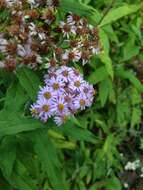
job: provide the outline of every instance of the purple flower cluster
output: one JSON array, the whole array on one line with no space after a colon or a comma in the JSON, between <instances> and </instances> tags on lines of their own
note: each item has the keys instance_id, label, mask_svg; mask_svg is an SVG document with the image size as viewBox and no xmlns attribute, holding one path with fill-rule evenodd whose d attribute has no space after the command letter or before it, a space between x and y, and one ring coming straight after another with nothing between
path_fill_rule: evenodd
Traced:
<instances>
[{"instance_id":1,"label":"purple flower cluster","mask_svg":"<svg viewBox=\"0 0 143 190\"><path fill-rule=\"evenodd\" d=\"M49 74L45 75L44 80L45 86L40 89L36 103L33 104L30 109L33 117L37 118L44 122L46 122L49 118L53 116L54 120L57 125L60 125L66 122L69 116L73 116L78 110L83 110L86 108L84 107L89 107L92 105L94 93L95 92L92 85L91 85L83 79L83 77L76 69L65 66L61 66L60 68L50 68L48 73Z\"/></svg>"}]
</instances>

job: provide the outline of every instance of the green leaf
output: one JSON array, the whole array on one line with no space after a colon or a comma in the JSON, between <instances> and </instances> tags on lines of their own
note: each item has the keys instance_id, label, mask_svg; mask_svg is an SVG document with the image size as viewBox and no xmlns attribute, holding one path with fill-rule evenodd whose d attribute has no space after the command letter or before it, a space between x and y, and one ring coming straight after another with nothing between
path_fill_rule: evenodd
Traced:
<instances>
[{"instance_id":1,"label":"green leaf","mask_svg":"<svg viewBox=\"0 0 143 190\"><path fill-rule=\"evenodd\" d=\"M125 43L125 46L123 48L123 60L121 61L125 61L130 59L138 54L140 49L139 47L135 45L135 38L134 34L130 36Z\"/></svg>"},{"instance_id":2,"label":"green leaf","mask_svg":"<svg viewBox=\"0 0 143 190\"><path fill-rule=\"evenodd\" d=\"M105 31L104 29L100 28L99 29L99 34L100 40L102 44L104 50L106 54L109 54L110 48L109 40L108 36Z\"/></svg>"},{"instance_id":3,"label":"green leaf","mask_svg":"<svg viewBox=\"0 0 143 190\"><path fill-rule=\"evenodd\" d=\"M55 130L61 132L65 135L71 138L71 139L90 142L93 143L97 143L97 137L89 131L80 127L72 125L72 123L70 122L68 122L60 128L56 128Z\"/></svg>"},{"instance_id":4,"label":"green leaf","mask_svg":"<svg viewBox=\"0 0 143 190\"><path fill-rule=\"evenodd\" d=\"M24 164L19 160L17 160L15 167L15 169L11 177L11 178L8 179L8 180L16 189L23 190L36 190L37 188L36 183L29 174Z\"/></svg>"},{"instance_id":5,"label":"green leaf","mask_svg":"<svg viewBox=\"0 0 143 190\"><path fill-rule=\"evenodd\" d=\"M5 104L4 108L7 110L14 112L16 112L20 111L25 102L29 99L28 98L24 90L21 86L20 84L15 82L16 83L14 83L8 88L5 99Z\"/></svg>"},{"instance_id":6,"label":"green leaf","mask_svg":"<svg viewBox=\"0 0 143 190\"><path fill-rule=\"evenodd\" d=\"M17 76L21 85L25 90L30 98L33 100L35 100L36 95L39 88L40 82L40 81L38 77L31 69L26 68L22 68L17 71Z\"/></svg>"},{"instance_id":7,"label":"green leaf","mask_svg":"<svg viewBox=\"0 0 143 190\"><path fill-rule=\"evenodd\" d=\"M36 130L37 129L43 127L43 124L40 122L36 120L26 117L22 117L17 114L11 113L11 114L8 112L1 112L0 115L0 137L2 137L6 135L12 135L26 131Z\"/></svg>"},{"instance_id":8,"label":"green leaf","mask_svg":"<svg viewBox=\"0 0 143 190\"><path fill-rule=\"evenodd\" d=\"M32 133L33 138L34 142L34 148L42 165L44 170L47 174L51 184L55 190L59 190L59 187L64 190L66 189L66 188L63 181L65 181L62 179L61 170L60 172L61 168L60 162L58 159L57 152L53 144L48 136L48 132L47 134L44 130L39 130L39 131Z\"/></svg>"},{"instance_id":9,"label":"green leaf","mask_svg":"<svg viewBox=\"0 0 143 190\"><path fill-rule=\"evenodd\" d=\"M100 82L105 79L108 75L108 73L105 67L103 66L101 67L100 67L93 72L89 75L88 80L91 84L98 84L96 83Z\"/></svg>"},{"instance_id":10,"label":"green leaf","mask_svg":"<svg viewBox=\"0 0 143 190\"><path fill-rule=\"evenodd\" d=\"M87 5L76 1L74 0L61 0L60 3L60 9L63 11L68 12L72 12L81 16L85 16L84 17L89 19L93 25L97 24L101 18L101 16L99 12L95 9L90 6Z\"/></svg>"},{"instance_id":11,"label":"green leaf","mask_svg":"<svg viewBox=\"0 0 143 190\"><path fill-rule=\"evenodd\" d=\"M13 138L9 137L9 138L7 137L3 139L1 143L0 150L0 167L2 171L4 176L6 177L10 177L12 173L14 163L16 159L16 143L15 138L11 137Z\"/></svg>"},{"instance_id":12,"label":"green leaf","mask_svg":"<svg viewBox=\"0 0 143 190\"><path fill-rule=\"evenodd\" d=\"M127 4L120 7L116 8L115 8L109 11L107 15L105 16L100 24L100 28L101 27L103 26L111 23L118 20L119 19L123 17L138 11L141 7L141 3L140 5L129 5Z\"/></svg>"},{"instance_id":13,"label":"green leaf","mask_svg":"<svg viewBox=\"0 0 143 190\"><path fill-rule=\"evenodd\" d=\"M104 63L108 73L111 77L113 80L114 74L114 69L113 71L112 61L110 57L108 56L109 55L104 52L100 54L99 55L100 60Z\"/></svg>"},{"instance_id":14,"label":"green leaf","mask_svg":"<svg viewBox=\"0 0 143 190\"><path fill-rule=\"evenodd\" d=\"M143 92L143 87L142 83L138 80L133 72L129 70L123 70L125 69L121 66L122 67L118 67L116 70L116 75L124 79L128 79L137 89L139 92Z\"/></svg>"},{"instance_id":15,"label":"green leaf","mask_svg":"<svg viewBox=\"0 0 143 190\"><path fill-rule=\"evenodd\" d=\"M101 102L101 106L103 107L107 100L109 93L109 89L110 91L109 86L109 80L107 77L105 80L101 81L101 83L99 85L99 98Z\"/></svg>"},{"instance_id":16,"label":"green leaf","mask_svg":"<svg viewBox=\"0 0 143 190\"><path fill-rule=\"evenodd\" d=\"M113 177L107 180L106 183L106 189L109 190L115 190L115 188L116 186L116 190L121 190L122 188L121 184L118 178L114 176Z\"/></svg>"},{"instance_id":17,"label":"green leaf","mask_svg":"<svg viewBox=\"0 0 143 190\"><path fill-rule=\"evenodd\" d=\"M133 108L132 112L131 121L131 127L135 127L133 126L137 125L141 123L141 120L142 112L140 108Z\"/></svg>"}]
</instances>

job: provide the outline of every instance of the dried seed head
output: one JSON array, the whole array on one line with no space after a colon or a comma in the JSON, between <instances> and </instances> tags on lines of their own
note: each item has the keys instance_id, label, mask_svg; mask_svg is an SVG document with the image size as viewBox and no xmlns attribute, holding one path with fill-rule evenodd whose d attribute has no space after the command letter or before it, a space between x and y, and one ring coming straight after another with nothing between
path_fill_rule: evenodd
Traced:
<instances>
[{"instance_id":1,"label":"dried seed head","mask_svg":"<svg viewBox=\"0 0 143 190\"><path fill-rule=\"evenodd\" d=\"M58 7L60 3L59 0L52 0L52 4L54 7Z\"/></svg>"},{"instance_id":2,"label":"dried seed head","mask_svg":"<svg viewBox=\"0 0 143 190\"><path fill-rule=\"evenodd\" d=\"M42 19L44 19L46 21L47 19L49 25L50 24L54 21L55 21L55 17L53 11L54 10L49 9L43 14Z\"/></svg>"},{"instance_id":3,"label":"dried seed head","mask_svg":"<svg viewBox=\"0 0 143 190\"><path fill-rule=\"evenodd\" d=\"M8 29L9 34L13 36L15 36L19 35L20 29L19 25L11 25Z\"/></svg>"},{"instance_id":4,"label":"dried seed head","mask_svg":"<svg viewBox=\"0 0 143 190\"><path fill-rule=\"evenodd\" d=\"M16 67L16 61L15 60L10 58L11 59L6 59L5 64L5 69L9 71L14 71Z\"/></svg>"},{"instance_id":5,"label":"dried seed head","mask_svg":"<svg viewBox=\"0 0 143 190\"><path fill-rule=\"evenodd\" d=\"M49 49L49 47L45 42L44 44L40 44L39 47L39 52L42 54L48 53Z\"/></svg>"},{"instance_id":6,"label":"dried seed head","mask_svg":"<svg viewBox=\"0 0 143 190\"><path fill-rule=\"evenodd\" d=\"M33 40L31 44L31 49L34 51L38 51L39 49L39 43Z\"/></svg>"},{"instance_id":7,"label":"dried seed head","mask_svg":"<svg viewBox=\"0 0 143 190\"><path fill-rule=\"evenodd\" d=\"M23 59L23 64L27 65L30 64L36 64L37 62L36 58L37 60L37 58L35 54L30 54L32 55L25 56Z\"/></svg>"},{"instance_id":8,"label":"dried seed head","mask_svg":"<svg viewBox=\"0 0 143 190\"><path fill-rule=\"evenodd\" d=\"M1 0L0 3L0 9L7 7L6 6L5 0Z\"/></svg>"},{"instance_id":9,"label":"dried seed head","mask_svg":"<svg viewBox=\"0 0 143 190\"><path fill-rule=\"evenodd\" d=\"M17 50L17 44L15 43L10 43L6 45L6 51L10 54L15 54Z\"/></svg>"},{"instance_id":10,"label":"dried seed head","mask_svg":"<svg viewBox=\"0 0 143 190\"><path fill-rule=\"evenodd\" d=\"M26 11L25 15L29 17L29 18L33 20L34 19L38 19L39 18L39 14L37 10L33 9L34 10L30 10Z\"/></svg>"},{"instance_id":11,"label":"dried seed head","mask_svg":"<svg viewBox=\"0 0 143 190\"><path fill-rule=\"evenodd\" d=\"M79 15L73 14L72 13L73 21L77 22L76 23L80 21L81 17Z\"/></svg>"},{"instance_id":12,"label":"dried seed head","mask_svg":"<svg viewBox=\"0 0 143 190\"><path fill-rule=\"evenodd\" d=\"M88 50L86 50L82 52L81 58L84 60L88 60L90 58L91 54L92 53Z\"/></svg>"},{"instance_id":13,"label":"dried seed head","mask_svg":"<svg viewBox=\"0 0 143 190\"><path fill-rule=\"evenodd\" d=\"M63 53L63 49L61 48L55 48L55 52L57 56L58 54L58 56L62 54Z\"/></svg>"},{"instance_id":14,"label":"dried seed head","mask_svg":"<svg viewBox=\"0 0 143 190\"><path fill-rule=\"evenodd\" d=\"M73 47L77 47L78 43L78 41L76 40L72 40L68 43L70 43L70 47L75 48Z\"/></svg>"},{"instance_id":15,"label":"dried seed head","mask_svg":"<svg viewBox=\"0 0 143 190\"><path fill-rule=\"evenodd\" d=\"M54 58L49 61L51 67L55 67L57 62Z\"/></svg>"}]
</instances>

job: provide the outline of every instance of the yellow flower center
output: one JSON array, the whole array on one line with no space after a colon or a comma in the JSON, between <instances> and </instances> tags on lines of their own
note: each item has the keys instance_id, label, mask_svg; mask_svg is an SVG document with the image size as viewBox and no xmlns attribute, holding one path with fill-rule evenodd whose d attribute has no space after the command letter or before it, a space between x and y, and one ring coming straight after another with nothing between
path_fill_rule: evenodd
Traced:
<instances>
[{"instance_id":1,"label":"yellow flower center","mask_svg":"<svg viewBox=\"0 0 143 190\"><path fill-rule=\"evenodd\" d=\"M46 92L45 91L44 96L46 99L50 99L51 97L51 93L50 92Z\"/></svg>"},{"instance_id":2,"label":"yellow flower center","mask_svg":"<svg viewBox=\"0 0 143 190\"><path fill-rule=\"evenodd\" d=\"M31 111L32 115L38 115L38 110L36 109L32 109Z\"/></svg>"},{"instance_id":3,"label":"yellow flower center","mask_svg":"<svg viewBox=\"0 0 143 190\"><path fill-rule=\"evenodd\" d=\"M75 81L74 84L76 87L80 87L81 84L80 81Z\"/></svg>"},{"instance_id":4,"label":"yellow flower center","mask_svg":"<svg viewBox=\"0 0 143 190\"><path fill-rule=\"evenodd\" d=\"M66 71L62 71L64 72L62 73L64 77L67 77L68 75L68 71L64 70Z\"/></svg>"},{"instance_id":5,"label":"yellow flower center","mask_svg":"<svg viewBox=\"0 0 143 190\"><path fill-rule=\"evenodd\" d=\"M68 116L67 115L63 115L62 118L63 123L66 123L68 119Z\"/></svg>"},{"instance_id":6,"label":"yellow flower center","mask_svg":"<svg viewBox=\"0 0 143 190\"><path fill-rule=\"evenodd\" d=\"M85 106L85 101L86 100L82 99L80 101L80 106Z\"/></svg>"},{"instance_id":7,"label":"yellow flower center","mask_svg":"<svg viewBox=\"0 0 143 190\"><path fill-rule=\"evenodd\" d=\"M54 83L53 86L53 87L54 90L58 90L59 88L59 84L58 83Z\"/></svg>"},{"instance_id":8,"label":"yellow flower center","mask_svg":"<svg viewBox=\"0 0 143 190\"><path fill-rule=\"evenodd\" d=\"M61 113L64 109L64 104L60 104L62 103L58 104L58 108Z\"/></svg>"},{"instance_id":9,"label":"yellow flower center","mask_svg":"<svg viewBox=\"0 0 143 190\"><path fill-rule=\"evenodd\" d=\"M48 112L50 108L50 106L48 105L44 105L43 104L42 109L44 112Z\"/></svg>"}]
</instances>

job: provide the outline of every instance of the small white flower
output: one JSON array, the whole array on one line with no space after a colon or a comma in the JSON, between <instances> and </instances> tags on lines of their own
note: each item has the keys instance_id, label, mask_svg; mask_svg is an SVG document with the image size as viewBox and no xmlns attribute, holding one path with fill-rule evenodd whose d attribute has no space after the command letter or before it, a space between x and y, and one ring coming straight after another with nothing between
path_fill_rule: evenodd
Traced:
<instances>
[{"instance_id":1,"label":"small white flower","mask_svg":"<svg viewBox=\"0 0 143 190\"><path fill-rule=\"evenodd\" d=\"M60 23L60 27L62 30L63 36L67 38L70 38L68 37L72 34L76 35L76 26L72 25L69 25L69 24L62 21Z\"/></svg>"},{"instance_id":2,"label":"small white flower","mask_svg":"<svg viewBox=\"0 0 143 190\"><path fill-rule=\"evenodd\" d=\"M36 26L35 24L31 22L29 25L29 27L28 27L30 31L30 35L34 36L37 35Z\"/></svg>"},{"instance_id":3,"label":"small white flower","mask_svg":"<svg viewBox=\"0 0 143 190\"><path fill-rule=\"evenodd\" d=\"M77 62L81 59L81 53L78 49L74 48L73 50L69 52L69 58L72 60L70 61ZM70 56L71 54L71 58Z\"/></svg>"},{"instance_id":4,"label":"small white flower","mask_svg":"<svg viewBox=\"0 0 143 190\"><path fill-rule=\"evenodd\" d=\"M5 40L1 34L0 37L0 52L3 52L3 54L6 50L6 46L8 45L8 41L6 39Z\"/></svg>"},{"instance_id":5,"label":"small white flower","mask_svg":"<svg viewBox=\"0 0 143 190\"><path fill-rule=\"evenodd\" d=\"M61 55L63 56L61 56L63 61L67 61L69 58L69 51L67 50Z\"/></svg>"},{"instance_id":6,"label":"small white flower","mask_svg":"<svg viewBox=\"0 0 143 190\"><path fill-rule=\"evenodd\" d=\"M123 184L125 188L128 188L129 187L128 183L125 183Z\"/></svg>"},{"instance_id":7,"label":"small white flower","mask_svg":"<svg viewBox=\"0 0 143 190\"><path fill-rule=\"evenodd\" d=\"M137 160L133 162L127 162L126 167L125 165L125 170L130 170L134 171L138 168L140 167L140 160Z\"/></svg>"},{"instance_id":8,"label":"small white flower","mask_svg":"<svg viewBox=\"0 0 143 190\"><path fill-rule=\"evenodd\" d=\"M8 7L10 7L14 5L15 4L20 4L21 6L21 2L18 0L6 0L6 3Z\"/></svg>"},{"instance_id":9,"label":"small white flower","mask_svg":"<svg viewBox=\"0 0 143 190\"><path fill-rule=\"evenodd\" d=\"M39 33L38 32L38 36L40 40L45 40L46 38L46 37L45 33L41 33L43 32Z\"/></svg>"},{"instance_id":10,"label":"small white flower","mask_svg":"<svg viewBox=\"0 0 143 190\"><path fill-rule=\"evenodd\" d=\"M34 0L28 0L29 5L30 3L31 8L34 8L39 6L39 4Z\"/></svg>"}]
</instances>

